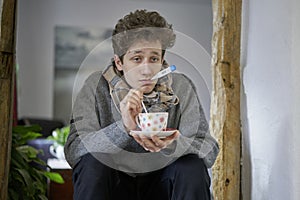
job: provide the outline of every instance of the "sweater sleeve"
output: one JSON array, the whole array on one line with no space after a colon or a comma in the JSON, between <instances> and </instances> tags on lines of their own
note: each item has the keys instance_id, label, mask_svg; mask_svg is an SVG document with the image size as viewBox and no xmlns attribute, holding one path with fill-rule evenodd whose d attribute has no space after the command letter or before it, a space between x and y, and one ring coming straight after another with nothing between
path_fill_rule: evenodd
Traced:
<instances>
[{"instance_id":1,"label":"sweater sleeve","mask_svg":"<svg viewBox=\"0 0 300 200\"><path fill-rule=\"evenodd\" d=\"M79 161L81 156L87 153L99 152L104 153L117 153L126 147L128 143L132 142L133 139L126 132L122 122L120 119L107 124L100 124L98 108L97 107L97 98L96 92L102 92L98 90L99 81L101 74L98 72L91 75L86 81L77 96L73 106L72 112L70 133L65 146L65 152L66 158L70 165L73 166ZM109 106L109 102L104 102L107 103Z\"/></svg>"}]
</instances>

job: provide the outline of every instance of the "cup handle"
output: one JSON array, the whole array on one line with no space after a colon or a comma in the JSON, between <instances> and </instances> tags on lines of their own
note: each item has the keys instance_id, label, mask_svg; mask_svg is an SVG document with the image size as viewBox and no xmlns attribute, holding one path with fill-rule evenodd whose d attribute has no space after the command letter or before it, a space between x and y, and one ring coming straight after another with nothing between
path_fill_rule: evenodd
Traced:
<instances>
[{"instance_id":1,"label":"cup handle","mask_svg":"<svg viewBox=\"0 0 300 200\"><path fill-rule=\"evenodd\" d=\"M161 130L165 131L167 128L167 120L165 120L165 122L163 126L163 129Z\"/></svg>"},{"instance_id":2,"label":"cup handle","mask_svg":"<svg viewBox=\"0 0 300 200\"><path fill-rule=\"evenodd\" d=\"M136 115L135 120L137 125L141 130L141 126L138 118L138 115Z\"/></svg>"},{"instance_id":3,"label":"cup handle","mask_svg":"<svg viewBox=\"0 0 300 200\"><path fill-rule=\"evenodd\" d=\"M54 156L57 157L57 155L53 145L52 144L49 148L49 152Z\"/></svg>"}]
</instances>

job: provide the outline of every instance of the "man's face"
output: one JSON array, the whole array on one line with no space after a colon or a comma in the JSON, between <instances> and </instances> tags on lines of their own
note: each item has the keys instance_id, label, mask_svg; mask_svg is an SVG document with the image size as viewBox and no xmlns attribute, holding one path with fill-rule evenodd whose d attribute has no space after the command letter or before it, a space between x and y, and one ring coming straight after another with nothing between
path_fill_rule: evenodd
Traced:
<instances>
[{"instance_id":1,"label":"man's face","mask_svg":"<svg viewBox=\"0 0 300 200\"><path fill-rule=\"evenodd\" d=\"M158 41L154 42L144 41L140 41L135 43L130 47L126 53L123 58L123 64L117 56L115 56L116 65L119 71L123 71L125 78L128 83L132 88L141 90L144 93L150 93L155 86L157 80L150 80L154 75L161 70L162 66L162 62L163 62L161 45Z\"/></svg>"}]
</instances>

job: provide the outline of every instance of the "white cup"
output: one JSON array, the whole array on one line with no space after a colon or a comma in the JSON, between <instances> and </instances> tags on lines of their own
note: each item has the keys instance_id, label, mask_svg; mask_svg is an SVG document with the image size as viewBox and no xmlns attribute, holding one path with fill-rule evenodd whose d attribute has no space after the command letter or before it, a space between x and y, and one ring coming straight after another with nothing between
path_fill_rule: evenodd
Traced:
<instances>
[{"instance_id":1,"label":"white cup","mask_svg":"<svg viewBox=\"0 0 300 200\"><path fill-rule=\"evenodd\" d=\"M166 129L167 128L168 116L168 112L156 112L154 113L139 113L136 117L136 122L141 131L146 132L161 131Z\"/></svg>"},{"instance_id":2,"label":"white cup","mask_svg":"<svg viewBox=\"0 0 300 200\"><path fill-rule=\"evenodd\" d=\"M63 160L65 160L64 147L65 146L59 145L51 145L49 148L49 152L58 159Z\"/></svg>"}]
</instances>

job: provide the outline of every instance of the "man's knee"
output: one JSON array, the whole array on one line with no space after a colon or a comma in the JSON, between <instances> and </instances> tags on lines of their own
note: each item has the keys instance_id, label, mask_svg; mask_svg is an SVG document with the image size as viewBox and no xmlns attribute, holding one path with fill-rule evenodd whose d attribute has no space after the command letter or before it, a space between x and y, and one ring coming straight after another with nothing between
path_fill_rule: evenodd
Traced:
<instances>
[{"instance_id":1,"label":"man's knee","mask_svg":"<svg viewBox=\"0 0 300 200\"><path fill-rule=\"evenodd\" d=\"M180 158L173 163L171 167L174 172L172 173L174 174L176 179L181 179L178 181L182 182L186 181L190 183L192 185L196 185L200 184L201 185L205 185L209 186L210 184L210 178L208 172L208 170L203 160L196 155L192 154L190 154Z\"/></svg>"},{"instance_id":2,"label":"man's knee","mask_svg":"<svg viewBox=\"0 0 300 200\"><path fill-rule=\"evenodd\" d=\"M115 170L114 170L107 166L102 163L91 154L89 153L82 156L81 160L77 163L73 170L73 182L77 182L75 181L80 177L81 180L92 180L96 182L102 179L102 181L106 179L107 178L111 178L111 177Z\"/></svg>"}]
</instances>

